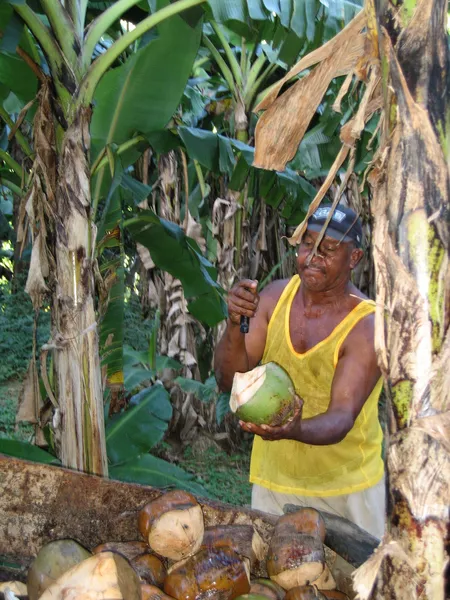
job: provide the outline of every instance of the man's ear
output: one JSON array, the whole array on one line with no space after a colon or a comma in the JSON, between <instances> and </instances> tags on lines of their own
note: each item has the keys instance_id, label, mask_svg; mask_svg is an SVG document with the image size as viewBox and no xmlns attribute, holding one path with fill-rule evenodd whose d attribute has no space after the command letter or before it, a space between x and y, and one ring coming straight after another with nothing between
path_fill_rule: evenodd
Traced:
<instances>
[{"instance_id":1,"label":"man's ear","mask_svg":"<svg viewBox=\"0 0 450 600\"><path fill-rule=\"evenodd\" d=\"M358 264L362 258L364 254L363 250L359 248L353 248L350 259L350 268L353 270Z\"/></svg>"}]
</instances>

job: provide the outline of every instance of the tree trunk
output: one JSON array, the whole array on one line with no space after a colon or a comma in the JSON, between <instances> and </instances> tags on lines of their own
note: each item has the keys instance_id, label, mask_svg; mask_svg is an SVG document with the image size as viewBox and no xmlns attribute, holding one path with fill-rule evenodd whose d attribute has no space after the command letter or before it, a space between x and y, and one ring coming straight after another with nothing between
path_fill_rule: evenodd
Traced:
<instances>
[{"instance_id":1,"label":"tree trunk","mask_svg":"<svg viewBox=\"0 0 450 600\"><path fill-rule=\"evenodd\" d=\"M388 528L385 538L372 561L374 585L371 598L379 598L444 600L445 574L449 557L448 539L450 490L450 372L449 295L450 291L449 250L449 177L447 159L448 88L447 2L443 0L420 0L409 2L378 0L375 4L385 103L385 122L380 159L370 177L374 192L373 208L375 223L373 240L377 287L376 345L390 403L390 426L387 460L389 481Z\"/></svg>"},{"instance_id":2,"label":"tree trunk","mask_svg":"<svg viewBox=\"0 0 450 600\"><path fill-rule=\"evenodd\" d=\"M64 466L100 475L107 475L107 468L101 374L99 356L98 333L94 303L93 259L92 250L95 246L95 227L90 220L90 181L88 155L90 143L89 133L90 109L81 109L64 135L61 147L57 188L56 265L57 271L53 321L56 326L53 341L56 349L55 358L55 371L57 375L57 401L59 405L59 426L55 431L60 448L60 458Z\"/></svg>"}]
</instances>

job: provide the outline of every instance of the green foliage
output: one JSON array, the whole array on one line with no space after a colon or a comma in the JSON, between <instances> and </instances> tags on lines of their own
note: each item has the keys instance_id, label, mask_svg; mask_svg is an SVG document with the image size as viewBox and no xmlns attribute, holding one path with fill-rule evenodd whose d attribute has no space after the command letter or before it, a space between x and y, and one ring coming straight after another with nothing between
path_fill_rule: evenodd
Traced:
<instances>
[{"instance_id":1,"label":"green foliage","mask_svg":"<svg viewBox=\"0 0 450 600\"><path fill-rule=\"evenodd\" d=\"M161 384L156 384L144 389L132 397L126 410L122 413L112 416L106 426L106 440L108 457L112 465L125 461L131 457L146 453L162 439L172 416L172 408L168 393Z\"/></svg>"},{"instance_id":2,"label":"green foliage","mask_svg":"<svg viewBox=\"0 0 450 600\"><path fill-rule=\"evenodd\" d=\"M0 351L2 358L0 362L0 383L12 378L21 377L25 374L32 354L32 343L34 314L31 302L28 295L21 290L12 295L9 284L0 286ZM37 333L38 348L48 340L50 329L50 314L42 310L39 316Z\"/></svg>"},{"instance_id":3,"label":"green foliage","mask_svg":"<svg viewBox=\"0 0 450 600\"><path fill-rule=\"evenodd\" d=\"M138 483L145 485L150 485L160 488L174 488L187 490L199 496L207 497L211 495L204 486L199 483L198 478L194 475L188 473L181 468L149 454L134 457L128 461L110 467L110 478L122 481Z\"/></svg>"},{"instance_id":4,"label":"green foliage","mask_svg":"<svg viewBox=\"0 0 450 600\"><path fill-rule=\"evenodd\" d=\"M216 448L209 448L201 452L196 452L189 446L185 451L181 463L183 468L193 473L197 473L209 494L227 503L240 506L251 506L251 486L248 480L248 475L250 463L250 447L245 443L242 448L230 454Z\"/></svg>"},{"instance_id":5,"label":"green foliage","mask_svg":"<svg viewBox=\"0 0 450 600\"><path fill-rule=\"evenodd\" d=\"M153 260L158 267L170 273L181 281L188 304L189 311L192 315L212 327L225 318L227 313L226 305L223 298L223 290L216 280L217 274L216 270L203 256L195 240L186 236L183 230L178 226L157 216L153 211L147 210L141 212L139 216L124 223L134 239L149 249Z\"/></svg>"},{"instance_id":6,"label":"green foliage","mask_svg":"<svg viewBox=\"0 0 450 600\"><path fill-rule=\"evenodd\" d=\"M25 442L3 438L0 438L0 453L22 459L47 464L59 465L60 463L58 459L53 455L32 444Z\"/></svg>"},{"instance_id":7,"label":"green foliage","mask_svg":"<svg viewBox=\"0 0 450 600\"><path fill-rule=\"evenodd\" d=\"M224 417L230 412L229 402L230 394L219 392L216 379L214 375L212 375L203 383L199 381L179 376L174 381L184 392L192 394L201 402L210 403L214 402L216 405L216 420L219 426L223 421Z\"/></svg>"}]
</instances>

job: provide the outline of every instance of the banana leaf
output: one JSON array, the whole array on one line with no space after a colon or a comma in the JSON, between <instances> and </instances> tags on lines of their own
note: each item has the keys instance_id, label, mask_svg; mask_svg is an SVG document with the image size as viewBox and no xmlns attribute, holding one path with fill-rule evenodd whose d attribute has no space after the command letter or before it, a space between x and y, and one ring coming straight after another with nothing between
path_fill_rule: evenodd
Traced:
<instances>
[{"instance_id":1,"label":"banana leaf","mask_svg":"<svg viewBox=\"0 0 450 600\"><path fill-rule=\"evenodd\" d=\"M124 412L112 416L106 425L106 443L109 462L113 465L126 461L148 451L162 439L172 416L172 408L168 393L160 383L148 387L131 398L128 408Z\"/></svg>"},{"instance_id":2,"label":"banana leaf","mask_svg":"<svg viewBox=\"0 0 450 600\"><path fill-rule=\"evenodd\" d=\"M0 438L0 453L22 459L41 463L59 465L60 461L53 455L30 443L14 440L4 438Z\"/></svg>"},{"instance_id":3,"label":"banana leaf","mask_svg":"<svg viewBox=\"0 0 450 600\"><path fill-rule=\"evenodd\" d=\"M107 72L98 85L94 100L94 109L91 128L92 157L93 161L105 147L114 144L122 144L131 138L136 132L146 134L164 128L176 110L181 98L199 47L202 26L201 21L193 28L180 16L174 16L159 25L157 29L158 35L132 55L123 65ZM98 198L107 193L103 180L110 178L107 168L102 168L93 179L93 197ZM126 166L133 163L139 155L140 151L132 150L122 157ZM168 4L168 0L160 4Z\"/></svg>"},{"instance_id":4,"label":"banana leaf","mask_svg":"<svg viewBox=\"0 0 450 600\"><path fill-rule=\"evenodd\" d=\"M227 308L223 297L224 291L217 282L217 273L215 268L204 258L198 245L193 239L185 235L184 231L178 226L161 218L150 210L140 212L136 218L126 221L125 225L135 241L140 243L149 249L153 260L158 267L168 272L181 281L188 304L189 311L194 317L212 327L227 317Z\"/></svg>"},{"instance_id":5,"label":"banana leaf","mask_svg":"<svg viewBox=\"0 0 450 600\"><path fill-rule=\"evenodd\" d=\"M111 466L109 472L111 479L115 479L126 482L132 482L160 488L169 488L183 489L201 497L209 497L211 496L203 486L195 481L195 477L177 466L149 454L145 454L136 457L120 464Z\"/></svg>"}]
</instances>

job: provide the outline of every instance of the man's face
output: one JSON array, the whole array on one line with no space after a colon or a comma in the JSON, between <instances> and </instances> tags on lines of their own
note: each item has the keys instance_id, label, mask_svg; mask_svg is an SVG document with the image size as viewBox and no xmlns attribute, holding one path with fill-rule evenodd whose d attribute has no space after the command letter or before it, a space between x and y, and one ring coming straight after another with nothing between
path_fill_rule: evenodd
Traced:
<instances>
[{"instance_id":1,"label":"man's face","mask_svg":"<svg viewBox=\"0 0 450 600\"><path fill-rule=\"evenodd\" d=\"M313 291L324 291L331 290L339 285L349 281L352 269L357 265L363 254L362 250L355 247L352 242L345 243L328 236L324 236L315 255L311 255L319 232L307 230L304 235L302 241L298 247L297 270L305 286Z\"/></svg>"}]
</instances>

